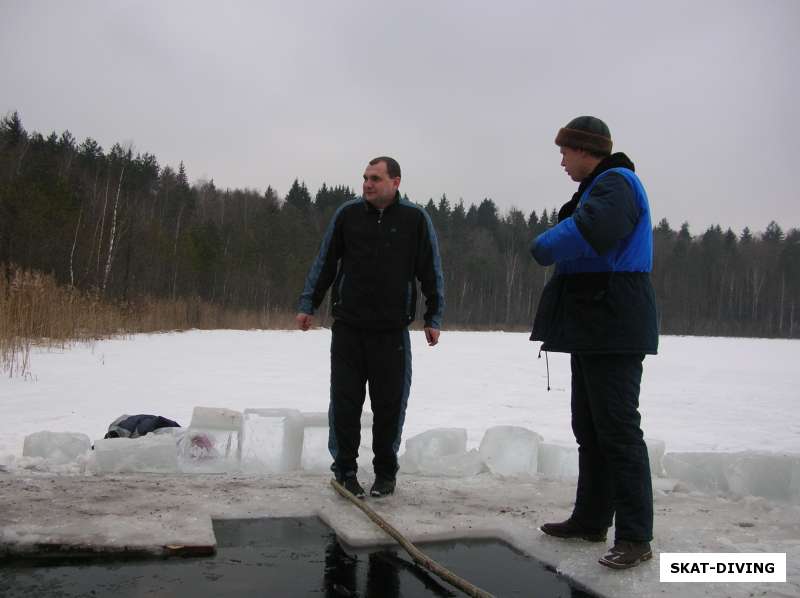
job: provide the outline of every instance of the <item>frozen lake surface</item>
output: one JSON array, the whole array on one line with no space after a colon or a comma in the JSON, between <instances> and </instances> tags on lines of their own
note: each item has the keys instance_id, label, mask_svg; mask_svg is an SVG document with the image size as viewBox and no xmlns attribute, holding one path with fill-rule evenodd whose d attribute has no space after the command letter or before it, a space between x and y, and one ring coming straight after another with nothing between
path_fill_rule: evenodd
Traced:
<instances>
[{"instance_id":1,"label":"frozen lake surface","mask_svg":"<svg viewBox=\"0 0 800 598\"><path fill-rule=\"evenodd\" d=\"M188 425L195 405L242 410L246 408L291 408L306 412L327 412L329 392L329 329L309 331L199 331L135 336L61 350L34 350L30 377L0 378L0 404L4 407L0 425L0 456L21 455L24 436L42 430L86 433L91 439L102 438L109 424L121 414L154 413ZM781 340L662 336L659 355L646 358L640 403L646 437L665 441L667 452L756 450L800 453L800 418L796 417L800 392L800 341ZM468 448L477 447L487 429L497 425L523 426L539 433L546 442L574 444L569 421L569 356L549 353L551 392L547 391L545 358L537 359L538 343L529 342L525 333L463 332L444 330L438 347L426 347L422 331L412 331L413 379L403 439L435 427L461 427L468 430Z\"/></svg>"}]
</instances>

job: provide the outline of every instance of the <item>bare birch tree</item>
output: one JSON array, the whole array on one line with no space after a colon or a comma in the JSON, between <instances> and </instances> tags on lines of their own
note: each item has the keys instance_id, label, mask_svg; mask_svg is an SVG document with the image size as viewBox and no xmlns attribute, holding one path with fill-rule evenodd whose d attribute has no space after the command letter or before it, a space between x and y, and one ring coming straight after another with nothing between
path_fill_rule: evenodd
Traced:
<instances>
[{"instance_id":1,"label":"bare birch tree","mask_svg":"<svg viewBox=\"0 0 800 598\"><path fill-rule=\"evenodd\" d=\"M119 214L120 200L124 175L126 167L131 158L132 153L132 149L129 147L123 158L120 171L112 214L109 237L106 261L101 289L101 293L105 294L109 277L111 273L117 230L117 226Z\"/></svg>"}]
</instances>

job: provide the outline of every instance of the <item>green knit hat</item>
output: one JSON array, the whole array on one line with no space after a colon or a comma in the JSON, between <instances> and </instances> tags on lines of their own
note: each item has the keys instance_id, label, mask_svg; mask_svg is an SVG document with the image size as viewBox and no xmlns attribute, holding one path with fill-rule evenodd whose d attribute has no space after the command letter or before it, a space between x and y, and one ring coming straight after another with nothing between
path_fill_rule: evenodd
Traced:
<instances>
[{"instance_id":1,"label":"green knit hat","mask_svg":"<svg viewBox=\"0 0 800 598\"><path fill-rule=\"evenodd\" d=\"M597 154L610 155L612 148L612 141L609 129L603 121L593 116L580 116L570 121L565 127L560 129L555 139L556 145L569 148L586 150Z\"/></svg>"}]
</instances>

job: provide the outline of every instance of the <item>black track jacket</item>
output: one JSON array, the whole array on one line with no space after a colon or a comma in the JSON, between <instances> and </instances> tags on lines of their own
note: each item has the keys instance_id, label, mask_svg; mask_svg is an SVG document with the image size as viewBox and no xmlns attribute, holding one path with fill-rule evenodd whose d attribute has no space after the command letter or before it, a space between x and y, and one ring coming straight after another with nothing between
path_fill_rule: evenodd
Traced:
<instances>
[{"instance_id":1,"label":"black track jacket","mask_svg":"<svg viewBox=\"0 0 800 598\"><path fill-rule=\"evenodd\" d=\"M425 327L440 328L444 302L443 277L437 239L430 217L422 208L400 197L398 192L394 201L381 212L361 197L339 206L326 231L318 254L309 271L299 303L299 313L313 314L323 301L326 291L332 285L332 315L337 319L361 328L384 329L404 327L414 321L417 299L416 279L420 281L421 289L426 300Z\"/></svg>"}]
</instances>

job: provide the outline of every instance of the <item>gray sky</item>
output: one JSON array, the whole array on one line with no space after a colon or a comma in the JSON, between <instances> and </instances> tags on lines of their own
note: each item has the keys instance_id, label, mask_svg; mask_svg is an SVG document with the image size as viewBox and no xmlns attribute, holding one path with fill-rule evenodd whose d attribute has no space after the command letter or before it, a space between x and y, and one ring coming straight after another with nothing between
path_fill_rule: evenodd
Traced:
<instances>
[{"instance_id":1,"label":"gray sky","mask_svg":"<svg viewBox=\"0 0 800 598\"><path fill-rule=\"evenodd\" d=\"M17 109L28 131L70 130L80 141L90 135L108 149L115 142L132 142L136 151L154 153L162 165L185 162L190 179L213 178L218 187L274 188L283 196L296 176L314 193L321 183L349 185L358 191L366 160L382 153L397 157L403 169L402 191L421 203L446 193L451 202L477 203L490 196L504 212L513 205L525 212L560 206L576 188L559 166L560 157L553 141L558 128L577 115L592 114L608 122L617 149L631 156L650 196L654 222L666 216L675 229L686 219L695 235L711 224L762 231L773 218L785 229L800 226L800 198L793 177L800 161L799 69L800 59L800 3L796 0L702 1L421 1L176 2L0 0L0 115Z\"/></svg>"}]
</instances>

